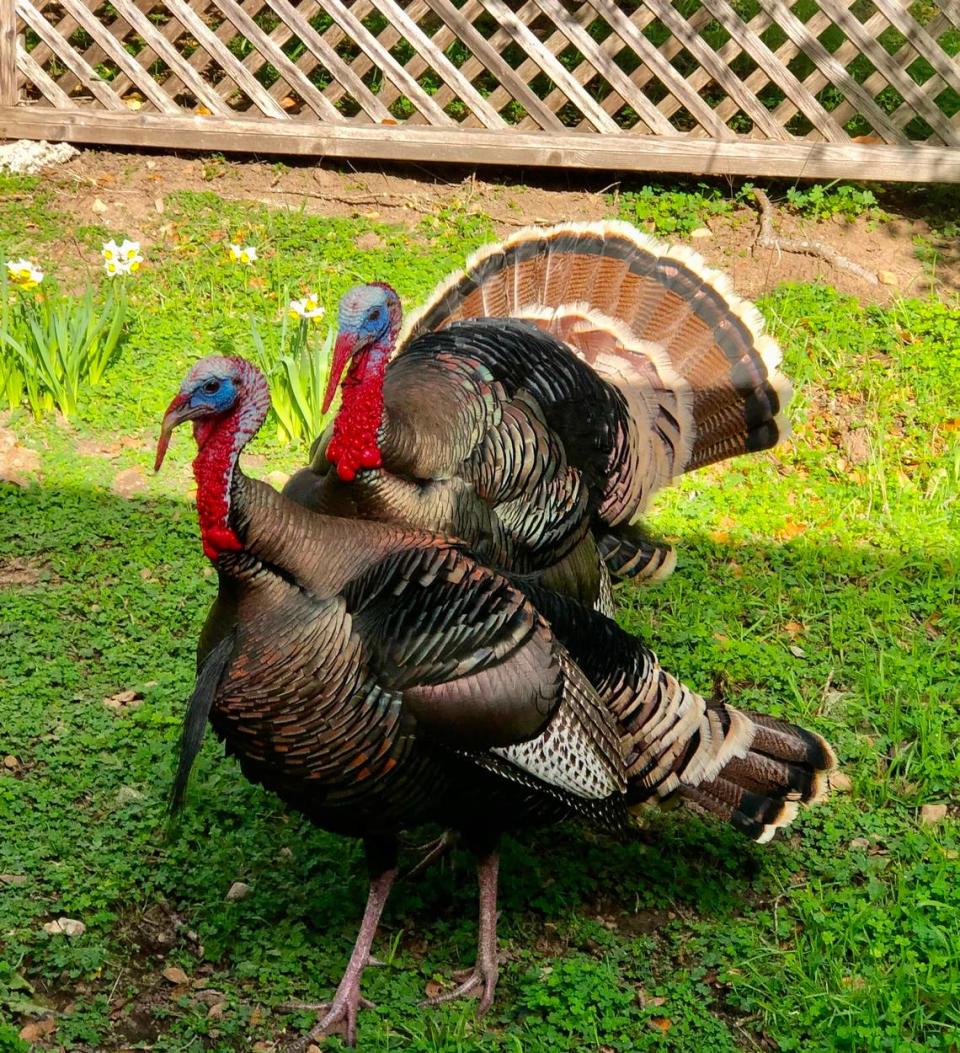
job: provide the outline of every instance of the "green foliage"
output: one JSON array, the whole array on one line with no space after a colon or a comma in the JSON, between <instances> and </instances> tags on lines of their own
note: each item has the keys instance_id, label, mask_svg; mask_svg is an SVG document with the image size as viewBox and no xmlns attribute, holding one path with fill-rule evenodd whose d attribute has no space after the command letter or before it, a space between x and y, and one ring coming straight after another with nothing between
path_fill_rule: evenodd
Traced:
<instances>
[{"instance_id":1,"label":"green foliage","mask_svg":"<svg viewBox=\"0 0 960 1053\"><path fill-rule=\"evenodd\" d=\"M732 210L732 201L717 188L701 183L694 189L669 189L659 185L647 185L634 190L627 190L617 195L615 201L619 217L638 225L643 229L659 234L688 233L703 225L710 216L729 214Z\"/></svg>"},{"instance_id":2,"label":"green foliage","mask_svg":"<svg viewBox=\"0 0 960 1053\"><path fill-rule=\"evenodd\" d=\"M268 378L271 393L272 413L276 420L281 443L310 442L321 433L331 413L325 416L322 408L335 333L330 327L319 346L310 346L311 321L303 317L291 324L288 315L284 314L280 327L279 339L276 352L268 351L255 316L250 318L253 359Z\"/></svg>"},{"instance_id":3,"label":"green foliage","mask_svg":"<svg viewBox=\"0 0 960 1053\"><path fill-rule=\"evenodd\" d=\"M477 897L471 862L462 852L395 889L374 952L388 965L368 971L363 992L378 1005L360 1016L360 1043L371 1053L550 1053L574 1049L716 1053L761 1047L817 1053L948 1053L960 1025L960 888L956 881L960 771L958 536L960 532L960 377L956 304L924 299L871 308L821 285L779 287L761 304L795 382L794 441L780 450L696 472L656 498L650 525L678 545L679 569L660 589L619 589L624 624L654 645L663 663L696 689L815 727L834 743L853 788L803 815L789 834L761 847L683 810L651 814L637 839L616 839L565 826L504 844L500 932L505 954L497 1003L481 1024L471 1003L419 1009L427 983L473 962ZM268 359L291 351L277 318L291 290L317 289L329 312L352 283L387 278L411 305L490 233L482 219L456 210L414 230L178 194L165 201L178 240L154 247L131 292L126 350L67 428L19 415L9 425L41 461L35 485L0 487L0 757L16 757L17 767L0 766L0 872L23 882L0 884L0 1051L23 1052L17 1033L36 1007L56 1012L54 1044L79 1053L145 1047L164 1053L245 1051L312 1023L312 1014L282 1012L282 1002L329 998L353 941L366 889L356 844L317 830L245 779L211 736L200 755L180 828L167 831L166 804L183 705L193 681L196 639L214 592L189 498L191 442L178 436L164 470L129 501L112 489L117 472L147 469L160 417L190 363L217 349L251 353L250 313L257 314ZM269 426L247 462L250 473L301 465L302 448L279 449ZM72 218L37 205L34 258L71 228ZM224 998L218 1020L193 984L175 987L160 974L174 963ZM255 243L263 261L249 271L227 266L225 241ZM83 920L87 931L73 938L45 933L43 924L62 915ZM924 803L948 803L951 814L936 827L918 821ZM0 232L18 236L23 217L5 220L0 199ZM246 899L224 899L234 879L251 885Z\"/></svg>"},{"instance_id":4,"label":"green foliage","mask_svg":"<svg viewBox=\"0 0 960 1053\"><path fill-rule=\"evenodd\" d=\"M877 199L871 190L850 185L839 185L832 183L813 185L804 189L792 187L787 190L787 202L789 207L798 214L818 220L825 220L837 217L851 221L863 215L875 220L884 218L885 214L880 208Z\"/></svg>"},{"instance_id":5,"label":"green foliage","mask_svg":"<svg viewBox=\"0 0 960 1053\"><path fill-rule=\"evenodd\" d=\"M98 305L90 285L80 298L64 294L51 281L45 281L43 288L30 291L12 289L7 279L5 260L0 255L0 397L11 408L16 408L25 398L37 418L56 407L67 418L76 415L82 386L98 386L120 349L127 312L126 294L121 283L113 285Z\"/></svg>"}]
</instances>

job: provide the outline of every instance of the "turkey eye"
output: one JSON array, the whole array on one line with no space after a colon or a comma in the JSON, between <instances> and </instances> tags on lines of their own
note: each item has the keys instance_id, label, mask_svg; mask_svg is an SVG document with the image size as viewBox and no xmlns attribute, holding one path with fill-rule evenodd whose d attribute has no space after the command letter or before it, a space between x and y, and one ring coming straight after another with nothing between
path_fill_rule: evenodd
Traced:
<instances>
[{"instance_id":1,"label":"turkey eye","mask_svg":"<svg viewBox=\"0 0 960 1053\"><path fill-rule=\"evenodd\" d=\"M208 380L203 386L203 390L205 393L212 394L216 393L220 387L220 382L217 380Z\"/></svg>"},{"instance_id":2,"label":"turkey eye","mask_svg":"<svg viewBox=\"0 0 960 1053\"><path fill-rule=\"evenodd\" d=\"M380 315L379 308L374 308L369 311L367 316L367 320L371 322L377 321Z\"/></svg>"}]
</instances>

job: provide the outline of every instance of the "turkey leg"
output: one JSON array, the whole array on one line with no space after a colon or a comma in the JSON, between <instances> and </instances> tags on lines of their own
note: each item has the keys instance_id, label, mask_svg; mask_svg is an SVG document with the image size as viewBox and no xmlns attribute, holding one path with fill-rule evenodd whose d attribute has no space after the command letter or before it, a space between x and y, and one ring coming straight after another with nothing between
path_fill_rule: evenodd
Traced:
<instances>
[{"instance_id":1,"label":"turkey leg","mask_svg":"<svg viewBox=\"0 0 960 1053\"><path fill-rule=\"evenodd\" d=\"M370 952L382 912L398 871L394 856L393 865L386 869L375 867L376 852L367 844L367 854L371 875L368 897L356 942L345 971L331 1003L320 1008L326 1012L310 1031L287 1047L284 1053L304 1053L310 1044L329 1034L341 1033L346 1046L356 1045L356 1026L358 1009L369 1004L360 994L360 981L365 968L371 961Z\"/></svg>"},{"instance_id":2,"label":"turkey leg","mask_svg":"<svg viewBox=\"0 0 960 1053\"><path fill-rule=\"evenodd\" d=\"M473 969L459 986L452 990L424 1001L422 1005L431 1006L470 996L479 989L480 997L477 1013L481 1017L492 1005L497 982L499 965L497 950L497 893L499 854L495 851L479 856L477 867L479 891L479 926L477 959Z\"/></svg>"}]
</instances>

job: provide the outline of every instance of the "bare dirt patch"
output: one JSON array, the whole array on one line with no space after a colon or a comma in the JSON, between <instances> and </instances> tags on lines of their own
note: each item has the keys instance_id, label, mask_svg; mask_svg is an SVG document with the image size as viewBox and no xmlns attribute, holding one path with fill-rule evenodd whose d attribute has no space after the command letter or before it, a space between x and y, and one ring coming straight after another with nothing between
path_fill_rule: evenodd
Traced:
<instances>
[{"instance_id":1,"label":"bare dirt patch","mask_svg":"<svg viewBox=\"0 0 960 1053\"><path fill-rule=\"evenodd\" d=\"M32 587L42 582L49 582L59 580L50 571L48 565L44 562L23 557L11 557L6 559L0 559L0 588Z\"/></svg>"},{"instance_id":2,"label":"bare dirt patch","mask_svg":"<svg viewBox=\"0 0 960 1053\"><path fill-rule=\"evenodd\" d=\"M339 170L304 161L271 162L243 159L86 149L67 166L49 175L45 183L59 206L142 241L148 247L166 234L165 195L181 190L208 191L226 199L250 201L330 216L361 216L411 227L446 208L487 215L500 236L526 224L603 218L617 214L611 195L620 185L607 174L577 172L545 173L518 173L502 178L449 168L437 171L367 166ZM707 222L711 235L691 242L709 263L727 272L742 295L757 297L783 281L824 281L867 302L885 303L899 296L924 295L936 289L949 293L960 292L960 248L937 236L921 214L922 204L894 210L883 222L864 220L817 223L777 209L777 233L783 237L818 238L870 270L887 272L889 285L872 286L822 260L758 247L759 217L755 208L744 206ZM915 242L923 239L937 254L935 270L917 260ZM774 202L784 194L771 191Z\"/></svg>"}]
</instances>

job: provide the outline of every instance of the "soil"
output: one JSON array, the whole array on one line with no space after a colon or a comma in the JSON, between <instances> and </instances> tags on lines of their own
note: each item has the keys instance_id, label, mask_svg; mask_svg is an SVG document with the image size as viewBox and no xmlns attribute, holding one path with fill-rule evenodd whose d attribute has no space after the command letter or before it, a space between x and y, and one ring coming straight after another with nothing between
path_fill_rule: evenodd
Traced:
<instances>
[{"instance_id":1,"label":"soil","mask_svg":"<svg viewBox=\"0 0 960 1053\"><path fill-rule=\"evenodd\" d=\"M340 166L286 159L283 163L205 155L181 155L152 152L84 149L76 159L46 175L45 184L58 206L140 240L147 247L164 234L164 195L180 190L207 190L227 199L246 200L333 216L360 216L412 226L445 208L485 213L501 237L524 224L604 218L617 214L611 197L621 186L608 175L575 171L552 173L514 171L503 177L453 169ZM939 238L924 215L925 195L891 191L881 202L890 217L881 222L864 218L818 223L777 209L777 234L785 238L817 238L863 266L883 275L876 286L821 259L757 247L758 212L746 205L708 221L709 234L689 241L711 264L728 273L739 293L754 299L781 282L821 280L864 301L885 303L900 296L960 293L960 239ZM916 258L916 238L937 248L936 272ZM774 204L784 194L770 190Z\"/></svg>"}]
</instances>

